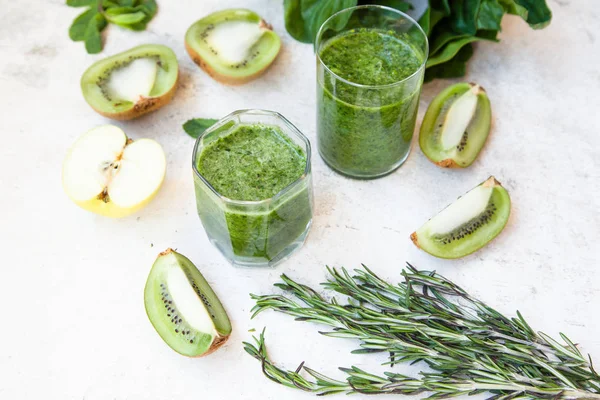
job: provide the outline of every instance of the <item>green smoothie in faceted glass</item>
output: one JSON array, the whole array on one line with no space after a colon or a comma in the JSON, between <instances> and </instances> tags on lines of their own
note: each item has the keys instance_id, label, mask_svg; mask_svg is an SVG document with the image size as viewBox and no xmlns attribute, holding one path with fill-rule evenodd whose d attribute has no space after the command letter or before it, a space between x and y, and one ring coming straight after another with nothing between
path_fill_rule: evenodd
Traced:
<instances>
[{"instance_id":1,"label":"green smoothie in faceted glass","mask_svg":"<svg viewBox=\"0 0 600 400\"><path fill-rule=\"evenodd\" d=\"M312 192L309 142L291 123L277 113L257 110L234 112L203 133L197 141L193 159L194 179L198 213L210 240L232 264L244 266L270 266L280 262L303 244L312 221Z\"/></svg>"},{"instance_id":2,"label":"green smoothie in faceted glass","mask_svg":"<svg viewBox=\"0 0 600 400\"><path fill-rule=\"evenodd\" d=\"M335 170L350 177L363 178L374 178L390 173L401 165L408 156L415 124L427 53L427 37L417 23L405 14L390 8L379 6L361 6L344 10L334 15L322 25L316 40L317 64L317 132L319 152L326 163Z\"/></svg>"}]
</instances>

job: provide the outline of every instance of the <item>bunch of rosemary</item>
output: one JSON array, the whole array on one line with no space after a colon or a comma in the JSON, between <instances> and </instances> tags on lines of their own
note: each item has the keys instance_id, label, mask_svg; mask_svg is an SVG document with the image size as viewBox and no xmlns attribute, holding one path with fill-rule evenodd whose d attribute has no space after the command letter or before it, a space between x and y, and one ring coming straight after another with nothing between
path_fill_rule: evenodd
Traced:
<instances>
[{"instance_id":1,"label":"bunch of rosemary","mask_svg":"<svg viewBox=\"0 0 600 400\"><path fill-rule=\"evenodd\" d=\"M420 271L410 265L403 273L404 282L394 285L382 280L366 267L352 276L345 270L328 269L331 276L323 286L349 298L344 305L333 298L327 301L314 290L283 275L278 287L289 293L291 297L279 295L251 296L256 302L252 316L269 309L294 316L298 320L318 323L332 327L331 331L320 333L332 337L358 339L361 343L356 353L389 352L389 365L402 362L425 362L434 372L423 372L416 378L388 372L383 376L374 375L357 368L339 368L347 375L344 381L331 379L301 364L296 371L286 371L275 366L268 357L264 340L264 331L253 343L244 343L246 352L261 361L264 374L275 382L321 395L343 392L373 394L407 394L430 393L429 400L481 393L491 393L487 400L530 399L600 399L600 376L594 369L591 359L583 356L574 343L561 333L564 344L532 329L517 311L517 318L508 318L473 297L452 282L434 272ZM306 379L300 374L303 370L312 378Z\"/></svg>"}]
</instances>

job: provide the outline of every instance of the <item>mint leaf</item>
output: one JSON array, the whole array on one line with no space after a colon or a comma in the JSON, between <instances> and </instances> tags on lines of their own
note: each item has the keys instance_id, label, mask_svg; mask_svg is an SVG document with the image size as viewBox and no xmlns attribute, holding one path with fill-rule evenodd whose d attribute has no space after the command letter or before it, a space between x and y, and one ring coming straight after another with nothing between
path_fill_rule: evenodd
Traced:
<instances>
[{"instance_id":1,"label":"mint leaf","mask_svg":"<svg viewBox=\"0 0 600 400\"><path fill-rule=\"evenodd\" d=\"M124 27L128 27L128 25L137 23L142 21L146 17L143 12L139 11L134 13L123 14L110 17L107 15L108 21Z\"/></svg>"},{"instance_id":2,"label":"mint leaf","mask_svg":"<svg viewBox=\"0 0 600 400\"><path fill-rule=\"evenodd\" d=\"M127 28L134 30L144 30L147 24L157 12L157 5L155 0L67 0L66 4L73 7L81 7L86 6L90 8L75 19L69 29L69 37L74 41L84 41L87 52L91 54L95 54L102 51L102 39L101 32L106 26L108 22ZM97 5L101 3L100 7Z\"/></svg>"},{"instance_id":3,"label":"mint leaf","mask_svg":"<svg viewBox=\"0 0 600 400\"><path fill-rule=\"evenodd\" d=\"M86 11L78 16L73 22L69 29L69 37L74 41L81 41L85 40L85 35L87 27L90 22L98 12L95 8L91 8Z\"/></svg>"},{"instance_id":4,"label":"mint leaf","mask_svg":"<svg viewBox=\"0 0 600 400\"><path fill-rule=\"evenodd\" d=\"M209 119L197 118L195 119L191 119L184 123L183 126L184 131L193 138L197 139L205 130L209 128L213 125L219 120L215 119Z\"/></svg>"},{"instance_id":5,"label":"mint leaf","mask_svg":"<svg viewBox=\"0 0 600 400\"><path fill-rule=\"evenodd\" d=\"M97 2L97 0L66 0L66 4L71 7L81 7L92 6L96 6Z\"/></svg>"},{"instance_id":6,"label":"mint leaf","mask_svg":"<svg viewBox=\"0 0 600 400\"><path fill-rule=\"evenodd\" d=\"M129 25L135 24L141 22L145 20L147 16L143 11L138 11L137 7L126 6L124 7L115 7L107 9L104 14L108 21L124 27L129 28Z\"/></svg>"},{"instance_id":7,"label":"mint leaf","mask_svg":"<svg viewBox=\"0 0 600 400\"><path fill-rule=\"evenodd\" d=\"M86 51L90 54L96 54L102 51L103 46L102 43L101 31L106 25L106 20L102 14L96 14L89 23L85 32L85 43Z\"/></svg>"}]
</instances>

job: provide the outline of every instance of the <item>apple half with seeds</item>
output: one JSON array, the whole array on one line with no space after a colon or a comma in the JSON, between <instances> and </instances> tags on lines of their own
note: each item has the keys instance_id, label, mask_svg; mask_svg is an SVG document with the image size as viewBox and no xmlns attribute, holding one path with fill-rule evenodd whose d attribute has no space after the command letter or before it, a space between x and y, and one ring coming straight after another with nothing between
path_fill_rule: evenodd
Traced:
<instances>
[{"instance_id":1,"label":"apple half with seeds","mask_svg":"<svg viewBox=\"0 0 600 400\"><path fill-rule=\"evenodd\" d=\"M105 125L93 129L78 138L69 151L63 163L62 178L64 191L73 202L84 209L100 215L117 218L129 215L143 208L155 196L162 184L166 171L166 161L163 149L156 141L149 139L132 140L127 137L124 131L115 126Z\"/></svg>"}]
</instances>

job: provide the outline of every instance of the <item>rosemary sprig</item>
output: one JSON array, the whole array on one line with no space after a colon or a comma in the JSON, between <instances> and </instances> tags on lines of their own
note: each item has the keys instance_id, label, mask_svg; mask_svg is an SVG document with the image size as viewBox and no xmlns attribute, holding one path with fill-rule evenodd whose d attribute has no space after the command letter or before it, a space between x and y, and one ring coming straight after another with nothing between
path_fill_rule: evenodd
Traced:
<instances>
[{"instance_id":1,"label":"rosemary sprig","mask_svg":"<svg viewBox=\"0 0 600 400\"><path fill-rule=\"evenodd\" d=\"M385 282L365 266L352 276L347 271L328 268L330 277L323 286L349 298L343 305L334 298L327 300L311 288L296 282L284 275L276 286L289 293L291 297L280 295L251 296L256 302L252 316L269 309L294 316L296 320L314 322L331 327L330 331L321 333L327 336L360 340L360 348L353 353L388 352L390 357L387 364L424 362L436 372L422 373L419 379L388 372L383 378L355 368L340 368L346 375L346 381L333 380L301 364L295 372L281 370L269 360L262 333L253 344L245 343L247 352L261 361L265 375L276 382L322 395L342 392L415 394L430 391L429 399L439 399L471 394L489 392L489 400L528 399L600 399L600 375L595 371L590 357L584 357L574 343L561 333L562 343L540 332L535 332L518 312L516 318L508 318L470 295L460 287L434 272L417 270L409 264L403 273L404 281L395 285ZM305 370L314 380L305 379L299 373Z\"/></svg>"}]
</instances>

